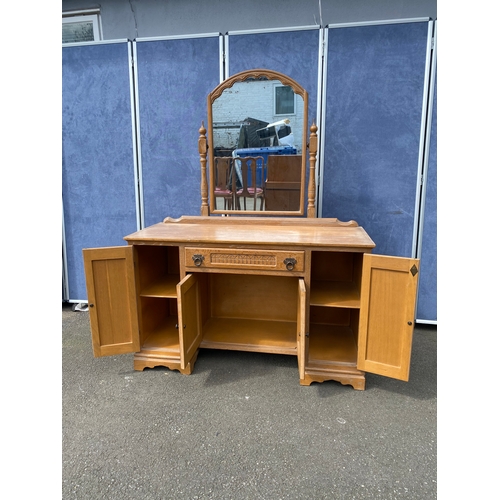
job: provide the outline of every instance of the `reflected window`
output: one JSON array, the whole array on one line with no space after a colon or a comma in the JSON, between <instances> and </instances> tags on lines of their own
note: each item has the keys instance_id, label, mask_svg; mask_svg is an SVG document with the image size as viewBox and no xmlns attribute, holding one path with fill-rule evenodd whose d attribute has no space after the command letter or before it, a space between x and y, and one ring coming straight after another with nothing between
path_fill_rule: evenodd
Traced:
<instances>
[{"instance_id":1,"label":"reflected window","mask_svg":"<svg viewBox=\"0 0 500 500\"><path fill-rule=\"evenodd\" d=\"M295 94L293 90L290 86L275 86L274 101L275 99L275 115L288 115L295 114Z\"/></svg>"},{"instance_id":2,"label":"reflected window","mask_svg":"<svg viewBox=\"0 0 500 500\"><path fill-rule=\"evenodd\" d=\"M64 13L62 19L62 43L75 43L101 40L100 18L100 14L93 11L90 13L81 12L75 13Z\"/></svg>"}]
</instances>

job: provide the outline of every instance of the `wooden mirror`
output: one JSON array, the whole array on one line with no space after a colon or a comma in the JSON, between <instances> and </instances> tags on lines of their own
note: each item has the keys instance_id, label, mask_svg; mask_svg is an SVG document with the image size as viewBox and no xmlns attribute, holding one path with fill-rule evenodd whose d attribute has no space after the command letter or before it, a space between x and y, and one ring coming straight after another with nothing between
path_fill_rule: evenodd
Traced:
<instances>
[{"instance_id":1,"label":"wooden mirror","mask_svg":"<svg viewBox=\"0 0 500 500\"><path fill-rule=\"evenodd\" d=\"M305 214L307 150L310 163L307 216L315 217L315 168L317 144L316 125L312 126L308 144L307 126L308 122L308 95L305 89L288 76L271 70L257 69L238 73L221 83L207 97L208 123L208 137L203 123L200 130L199 149L202 174L201 187L202 199L201 214L300 216ZM207 155L208 159L208 180L207 175Z\"/></svg>"}]
</instances>

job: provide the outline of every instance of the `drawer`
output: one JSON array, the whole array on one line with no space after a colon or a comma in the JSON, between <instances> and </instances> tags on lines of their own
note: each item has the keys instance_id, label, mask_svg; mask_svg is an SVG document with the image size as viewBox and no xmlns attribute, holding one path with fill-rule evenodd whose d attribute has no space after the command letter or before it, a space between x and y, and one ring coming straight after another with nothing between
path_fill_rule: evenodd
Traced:
<instances>
[{"instance_id":1,"label":"drawer","mask_svg":"<svg viewBox=\"0 0 500 500\"><path fill-rule=\"evenodd\" d=\"M185 264L187 268L226 269L256 270L273 271L287 271L304 272L304 251L257 250L247 249L197 248L185 247Z\"/></svg>"}]
</instances>

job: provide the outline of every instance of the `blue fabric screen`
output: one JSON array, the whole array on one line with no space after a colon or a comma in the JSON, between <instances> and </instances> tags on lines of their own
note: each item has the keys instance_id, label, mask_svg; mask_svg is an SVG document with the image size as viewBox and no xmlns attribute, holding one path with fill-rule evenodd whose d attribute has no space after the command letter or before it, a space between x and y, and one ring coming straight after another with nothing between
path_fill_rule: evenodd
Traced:
<instances>
[{"instance_id":1,"label":"blue fabric screen","mask_svg":"<svg viewBox=\"0 0 500 500\"><path fill-rule=\"evenodd\" d=\"M200 162L197 143L202 120L207 125L207 96L219 83L219 36L209 37L169 39L164 40L138 41L136 47L138 88L139 93L140 134L144 215L145 227L160 222L167 216L176 218L185 215L199 215L201 204L200 182L201 178Z\"/></svg>"},{"instance_id":2,"label":"blue fabric screen","mask_svg":"<svg viewBox=\"0 0 500 500\"><path fill-rule=\"evenodd\" d=\"M247 70L259 68L268 69L280 72L290 77L299 83L308 93L309 102L308 109L308 129L307 134L309 138L309 127L314 122L318 124L317 114L319 51L320 32L319 28L315 29L239 34L229 34L228 51L229 71L230 75ZM305 191L304 214L307 210L307 185L309 181L309 169L307 169Z\"/></svg>"},{"instance_id":3,"label":"blue fabric screen","mask_svg":"<svg viewBox=\"0 0 500 500\"><path fill-rule=\"evenodd\" d=\"M123 237L137 230L132 131L128 42L116 43L63 47L62 84L62 176L64 221L68 271L69 301L87 300L82 253L82 248L124 245Z\"/></svg>"},{"instance_id":4,"label":"blue fabric screen","mask_svg":"<svg viewBox=\"0 0 500 500\"><path fill-rule=\"evenodd\" d=\"M322 201L322 216L348 220L353 219L363 226L376 244L375 253L408 257L412 255L417 185L419 174L419 153L428 31L428 22L409 23L337 28L329 28L328 37L325 127L323 165L321 175Z\"/></svg>"},{"instance_id":5,"label":"blue fabric screen","mask_svg":"<svg viewBox=\"0 0 500 500\"><path fill-rule=\"evenodd\" d=\"M422 242L417 313L417 319L429 321L437 321L437 87L435 85L432 115L430 142L426 187L426 194L425 198L423 232L421 240Z\"/></svg>"},{"instance_id":6,"label":"blue fabric screen","mask_svg":"<svg viewBox=\"0 0 500 500\"><path fill-rule=\"evenodd\" d=\"M260 68L268 69L280 72L292 78L305 88L309 96L309 108L308 112L309 126L314 120L316 124L317 101L319 41L320 32L319 28L301 30L229 35L229 66L230 76L245 70Z\"/></svg>"}]
</instances>

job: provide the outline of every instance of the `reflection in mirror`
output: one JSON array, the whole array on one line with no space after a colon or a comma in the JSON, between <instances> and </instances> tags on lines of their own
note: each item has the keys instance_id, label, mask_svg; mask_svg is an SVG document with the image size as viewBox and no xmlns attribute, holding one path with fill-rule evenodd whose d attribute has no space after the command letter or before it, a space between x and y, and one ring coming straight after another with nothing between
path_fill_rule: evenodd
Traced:
<instances>
[{"instance_id":1,"label":"reflection in mirror","mask_svg":"<svg viewBox=\"0 0 500 500\"><path fill-rule=\"evenodd\" d=\"M214 101L212 108L213 144L215 156L231 156L235 150L280 146L284 149L294 150L292 154L302 154L302 132L304 117L304 102L302 96L295 94L290 86L285 86L278 80L254 80L235 83L232 87L224 90L219 98Z\"/></svg>"},{"instance_id":2,"label":"reflection in mirror","mask_svg":"<svg viewBox=\"0 0 500 500\"><path fill-rule=\"evenodd\" d=\"M280 73L264 70L251 70L235 75L218 86L208 97L208 133L210 213L256 213L274 215L304 215L307 112L307 92L294 81ZM227 184L221 185L221 178L227 178ZM218 172L223 164L225 173ZM202 214L203 210L203 192L202 188ZM221 188L225 194L221 195Z\"/></svg>"}]
</instances>

